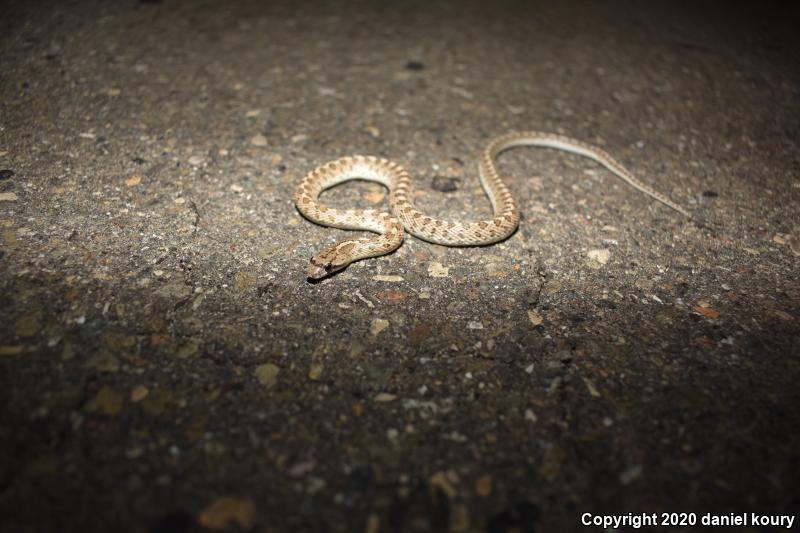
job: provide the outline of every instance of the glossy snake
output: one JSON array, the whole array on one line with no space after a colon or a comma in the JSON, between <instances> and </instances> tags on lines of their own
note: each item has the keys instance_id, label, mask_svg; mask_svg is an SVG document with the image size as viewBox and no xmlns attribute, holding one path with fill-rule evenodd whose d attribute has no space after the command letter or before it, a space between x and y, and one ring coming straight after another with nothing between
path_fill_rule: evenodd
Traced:
<instances>
[{"instance_id":1,"label":"glossy snake","mask_svg":"<svg viewBox=\"0 0 800 533\"><path fill-rule=\"evenodd\" d=\"M514 198L501 179L496 166L496 158L504 150L519 146L533 146L553 148L584 156L601 164L635 188L688 217L689 213L664 195L641 182L606 152L596 147L564 136L538 132L514 132L495 138L484 149L479 159L479 175L482 186L493 207L493 218L476 222L465 223L442 220L430 217L417 210L412 203L412 184L410 175L398 164L390 160L368 156L344 157L320 166L305 176L295 190L293 199L299 211L307 218L316 223L337 228L376 232L377 236L350 239L328 246L311 258L307 271L308 278L319 279L343 269L353 261L390 253L401 245L406 231L423 240L448 246L470 246L491 244L506 239L514 232L519 222L519 210ZM341 210L326 207L317 201L321 191L346 181L355 179L378 182L388 188L391 213L368 210Z\"/></svg>"}]
</instances>

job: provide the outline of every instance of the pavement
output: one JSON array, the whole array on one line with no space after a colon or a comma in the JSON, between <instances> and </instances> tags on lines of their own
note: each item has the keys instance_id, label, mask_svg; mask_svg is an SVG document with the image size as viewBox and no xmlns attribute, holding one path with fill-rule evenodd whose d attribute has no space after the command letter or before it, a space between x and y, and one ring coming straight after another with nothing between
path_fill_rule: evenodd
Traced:
<instances>
[{"instance_id":1,"label":"pavement","mask_svg":"<svg viewBox=\"0 0 800 533\"><path fill-rule=\"evenodd\" d=\"M641 531L701 531L702 515L797 515L800 508L800 201L800 60L796 16L789 3L424 1L397 2L11 1L0 7L0 526L2 532L489 532L601 531L591 517L694 512L696 527L667 522ZM499 162L524 215L518 231L503 244L474 248L446 248L408 237L396 254L357 263L316 285L305 280L306 261L323 245L353 234L312 224L297 213L290 194L303 175L328 160L359 153L395 159L414 174L418 208L441 218L475 221L491 213L476 177L476 155L493 136L525 128L564 134L603 147L649 184L692 212L692 221L645 196L588 159L548 149L520 148L502 154ZM377 184L350 183L322 195L329 206L386 209L386 191ZM751 522L735 531L763 531Z\"/></svg>"}]
</instances>

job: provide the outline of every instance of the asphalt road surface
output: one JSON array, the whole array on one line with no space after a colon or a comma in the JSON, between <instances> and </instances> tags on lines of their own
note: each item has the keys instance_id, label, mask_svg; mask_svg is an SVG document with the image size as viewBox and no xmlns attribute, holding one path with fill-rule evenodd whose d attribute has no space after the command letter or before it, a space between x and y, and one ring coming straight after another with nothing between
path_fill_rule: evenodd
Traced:
<instances>
[{"instance_id":1,"label":"asphalt road surface","mask_svg":"<svg viewBox=\"0 0 800 533\"><path fill-rule=\"evenodd\" d=\"M538 2L82 1L10 1L0 7L0 526L1 532L509 532L602 531L583 520L688 513L640 531L702 531L702 517L793 516L800 510L800 144L800 69L798 19L785 2ZM300 216L291 201L292 188L312 168L343 155L368 154L395 159L413 173L419 209L446 219L477 220L491 213L476 176L476 155L494 135L525 128L560 133L603 147L649 184L692 212L692 221L643 195L592 161L553 150L520 147L501 156L500 165L524 215L518 231L504 243L480 248L445 248L409 237L397 253L357 263L318 284L305 280L306 263L315 250L353 233L315 225ZM328 206L387 209L386 190L375 184L351 183L322 195ZM764 531L752 521L729 530Z\"/></svg>"}]
</instances>

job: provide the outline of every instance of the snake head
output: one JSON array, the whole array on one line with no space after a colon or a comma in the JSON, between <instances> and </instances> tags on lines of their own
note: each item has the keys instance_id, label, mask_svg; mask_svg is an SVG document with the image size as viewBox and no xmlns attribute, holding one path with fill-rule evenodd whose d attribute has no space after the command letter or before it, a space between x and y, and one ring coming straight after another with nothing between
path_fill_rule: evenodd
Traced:
<instances>
[{"instance_id":1,"label":"snake head","mask_svg":"<svg viewBox=\"0 0 800 533\"><path fill-rule=\"evenodd\" d=\"M345 246L346 243L340 243L327 248L311 258L306 272L309 279L318 280L326 277L347 267L352 262L352 257L349 253L353 246Z\"/></svg>"},{"instance_id":2,"label":"snake head","mask_svg":"<svg viewBox=\"0 0 800 533\"><path fill-rule=\"evenodd\" d=\"M348 264L340 265L335 265L330 262L317 262L316 257L312 257L308 265L306 272L308 278L315 280L321 279L345 268Z\"/></svg>"}]
</instances>

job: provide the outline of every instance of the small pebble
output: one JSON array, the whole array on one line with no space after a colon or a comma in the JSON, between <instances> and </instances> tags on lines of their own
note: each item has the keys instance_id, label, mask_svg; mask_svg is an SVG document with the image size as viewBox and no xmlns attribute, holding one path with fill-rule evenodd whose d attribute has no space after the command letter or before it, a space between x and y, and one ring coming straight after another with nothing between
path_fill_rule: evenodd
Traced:
<instances>
[{"instance_id":1,"label":"small pebble","mask_svg":"<svg viewBox=\"0 0 800 533\"><path fill-rule=\"evenodd\" d=\"M445 472L439 471L434 474L428 479L428 483L431 488L439 488L448 499L453 499L457 496L457 491L453 484L457 479L454 472ZM457 440L461 436L454 431L449 435L457 437L451 440Z\"/></svg>"},{"instance_id":2,"label":"small pebble","mask_svg":"<svg viewBox=\"0 0 800 533\"><path fill-rule=\"evenodd\" d=\"M408 298L408 293L402 291L386 290L378 293L377 298L385 303L390 304L396 304L402 302Z\"/></svg>"},{"instance_id":3,"label":"small pebble","mask_svg":"<svg viewBox=\"0 0 800 533\"><path fill-rule=\"evenodd\" d=\"M490 495L492 490L493 481L491 475L487 474L480 477L476 482L475 487L475 491L478 496L482 497L486 497Z\"/></svg>"},{"instance_id":4,"label":"small pebble","mask_svg":"<svg viewBox=\"0 0 800 533\"><path fill-rule=\"evenodd\" d=\"M543 320L543 319L539 313L535 310L528 310L528 316L530 321L533 326L537 326L542 324Z\"/></svg>"},{"instance_id":5,"label":"small pebble","mask_svg":"<svg viewBox=\"0 0 800 533\"><path fill-rule=\"evenodd\" d=\"M312 472L316 468L317 464L316 460L310 459L295 464L289 467L286 472L289 477L296 478L300 478L305 476Z\"/></svg>"},{"instance_id":6,"label":"small pebble","mask_svg":"<svg viewBox=\"0 0 800 533\"><path fill-rule=\"evenodd\" d=\"M590 395L594 397L600 397L601 395L599 391L596 388L592 381L587 378L584 378L584 381L588 391L589 391Z\"/></svg>"},{"instance_id":7,"label":"small pebble","mask_svg":"<svg viewBox=\"0 0 800 533\"><path fill-rule=\"evenodd\" d=\"M141 385L137 385L132 389L130 399L135 403L140 401L147 397L150 391L145 387Z\"/></svg>"},{"instance_id":8,"label":"small pebble","mask_svg":"<svg viewBox=\"0 0 800 533\"><path fill-rule=\"evenodd\" d=\"M394 275L376 275L371 278L376 281L391 282L399 282L404 280L404 278L400 276Z\"/></svg>"},{"instance_id":9,"label":"small pebble","mask_svg":"<svg viewBox=\"0 0 800 533\"><path fill-rule=\"evenodd\" d=\"M254 373L259 382L266 387L269 388L273 387L277 382L277 380L280 370L276 365L267 363L268 364L263 364L256 367Z\"/></svg>"},{"instance_id":10,"label":"small pebble","mask_svg":"<svg viewBox=\"0 0 800 533\"><path fill-rule=\"evenodd\" d=\"M377 318L372 321L371 325L370 330L371 335L376 336L384 330L390 325L389 321L381 318Z\"/></svg>"},{"instance_id":11,"label":"small pebble","mask_svg":"<svg viewBox=\"0 0 800 533\"><path fill-rule=\"evenodd\" d=\"M788 239L788 244L790 249L795 256L800 256L800 238L795 235L790 235Z\"/></svg>"},{"instance_id":12,"label":"small pebble","mask_svg":"<svg viewBox=\"0 0 800 533\"><path fill-rule=\"evenodd\" d=\"M590 261L590 267L592 262L601 265L605 265L610 258L611 254L609 250L603 249L594 249L587 252L587 256Z\"/></svg>"},{"instance_id":13,"label":"small pebble","mask_svg":"<svg viewBox=\"0 0 800 533\"><path fill-rule=\"evenodd\" d=\"M438 262L432 262L428 267L428 274L432 277L441 278L449 276L449 268L444 266Z\"/></svg>"},{"instance_id":14,"label":"small pebble","mask_svg":"<svg viewBox=\"0 0 800 533\"><path fill-rule=\"evenodd\" d=\"M699 305L692 308L693 311L710 319L715 319L720 316L720 312L712 308L705 306Z\"/></svg>"},{"instance_id":15,"label":"small pebble","mask_svg":"<svg viewBox=\"0 0 800 533\"><path fill-rule=\"evenodd\" d=\"M379 393L375 396L374 401L380 403L384 403L393 401L396 399L396 395L388 393L382 392L380 393Z\"/></svg>"},{"instance_id":16,"label":"small pebble","mask_svg":"<svg viewBox=\"0 0 800 533\"><path fill-rule=\"evenodd\" d=\"M251 145L259 147L263 147L267 146L268 142L266 137L265 136L261 134L256 134L258 135L253 136L250 140Z\"/></svg>"},{"instance_id":17,"label":"small pebble","mask_svg":"<svg viewBox=\"0 0 800 533\"><path fill-rule=\"evenodd\" d=\"M254 527L256 519L256 510L255 503L250 499L242 499L226 496L218 499L213 502L197 516L197 522L202 526L206 528L215 530L232 529L232 525L236 525L243 530L249 530Z\"/></svg>"}]
</instances>

